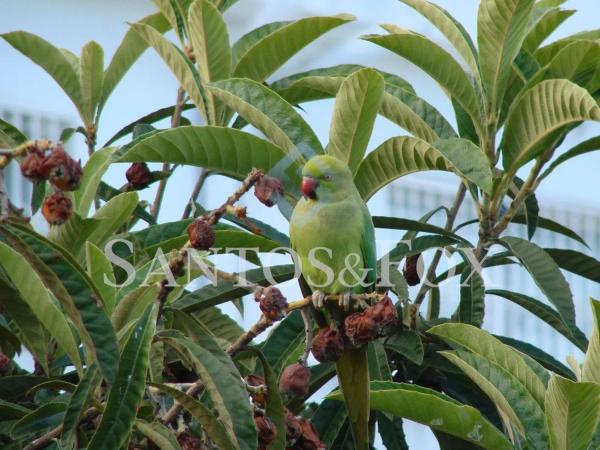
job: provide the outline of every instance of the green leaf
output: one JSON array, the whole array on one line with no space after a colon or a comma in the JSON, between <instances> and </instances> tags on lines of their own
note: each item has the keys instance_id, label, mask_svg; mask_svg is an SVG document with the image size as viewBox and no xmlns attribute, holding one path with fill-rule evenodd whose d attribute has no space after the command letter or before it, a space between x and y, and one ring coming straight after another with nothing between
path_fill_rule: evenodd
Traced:
<instances>
[{"instance_id":1,"label":"green leaf","mask_svg":"<svg viewBox=\"0 0 600 450\"><path fill-rule=\"evenodd\" d=\"M229 437L235 441L237 448L244 449L256 448L256 441L257 437L251 407L247 400L247 394L240 375L232 360L218 345L215 341L206 336L196 336L203 343L199 345L177 333L169 332L163 332L160 337L164 342L172 347L181 355L186 357L204 384L205 390L210 398Z\"/></svg>"},{"instance_id":2,"label":"green leaf","mask_svg":"<svg viewBox=\"0 0 600 450\"><path fill-rule=\"evenodd\" d=\"M382 382L371 382L370 404L372 409L382 411L426 425L433 429L445 432L487 449L499 450L514 448L501 432L485 419L478 410L470 406L460 404L449 397L432 390L415 385L402 383ZM338 400L342 399L342 394L338 391L328 397Z\"/></svg>"},{"instance_id":3,"label":"green leaf","mask_svg":"<svg viewBox=\"0 0 600 450\"><path fill-rule=\"evenodd\" d=\"M292 23L292 21L277 21L262 25L241 36L236 43L232 47L232 58L234 66L236 65L242 55L243 55L251 48L264 38L281 28Z\"/></svg>"},{"instance_id":4,"label":"green leaf","mask_svg":"<svg viewBox=\"0 0 600 450\"><path fill-rule=\"evenodd\" d=\"M140 419L135 420L135 428L150 441L151 441L161 450L181 450L181 447L174 432L160 422L156 421L150 423Z\"/></svg>"},{"instance_id":5,"label":"green leaf","mask_svg":"<svg viewBox=\"0 0 600 450\"><path fill-rule=\"evenodd\" d=\"M28 140L26 135L25 135L18 129L13 125L1 119L0 120L0 148L14 148Z\"/></svg>"},{"instance_id":6,"label":"green leaf","mask_svg":"<svg viewBox=\"0 0 600 450\"><path fill-rule=\"evenodd\" d=\"M302 347L304 339L304 323L299 312L294 311L284 319L274 328L265 341L261 348L263 354L275 373L280 374L284 367L288 365L288 361L296 355L298 348Z\"/></svg>"},{"instance_id":7,"label":"green leaf","mask_svg":"<svg viewBox=\"0 0 600 450\"><path fill-rule=\"evenodd\" d=\"M582 142L558 156L539 177L539 181L540 180L544 179L560 165L568 160L569 160L580 155L595 151L600 149L600 136L595 136Z\"/></svg>"},{"instance_id":8,"label":"green leaf","mask_svg":"<svg viewBox=\"0 0 600 450\"><path fill-rule=\"evenodd\" d=\"M421 340L419 336L416 332L409 330L404 330L398 334L394 334L385 340L384 345L387 349L391 350L405 357L416 365L421 365L424 357L424 348Z\"/></svg>"},{"instance_id":9,"label":"green leaf","mask_svg":"<svg viewBox=\"0 0 600 450\"><path fill-rule=\"evenodd\" d=\"M571 291L569 285L560 270L558 265L554 262L547 252L531 242L515 237L505 237L500 242L508 248L523 264L527 269L535 282L548 299L557 309L562 318L569 327L576 327L575 316L575 310Z\"/></svg>"},{"instance_id":10,"label":"green leaf","mask_svg":"<svg viewBox=\"0 0 600 450\"><path fill-rule=\"evenodd\" d=\"M91 242L86 242L86 262L87 272L96 287L101 294L107 312L110 316L114 308L116 300L116 290L115 286L116 283L112 265L103 251Z\"/></svg>"},{"instance_id":11,"label":"green leaf","mask_svg":"<svg viewBox=\"0 0 600 450\"><path fill-rule=\"evenodd\" d=\"M592 335L590 339L590 343L587 349L582 369L582 381L588 381L600 384L600 302L590 298L590 304L593 314L594 321L593 324Z\"/></svg>"},{"instance_id":12,"label":"green leaf","mask_svg":"<svg viewBox=\"0 0 600 450\"><path fill-rule=\"evenodd\" d=\"M118 229L129 220L134 210L138 203L138 196L136 192L126 192L116 196L103 205L94 215L93 218L100 222L94 228L94 230L87 240L97 245L103 244Z\"/></svg>"},{"instance_id":13,"label":"green leaf","mask_svg":"<svg viewBox=\"0 0 600 450\"><path fill-rule=\"evenodd\" d=\"M561 224L550 219L538 216L537 224L537 228L545 229L568 237L576 241L589 248L588 244L585 241L582 237L575 232L569 228ZM516 215L511 222L521 224L527 224L527 221L524 215Z\"/></svg>"},{"instance_id":14,"label":"green leaf","mask_svg":"<svg viewBox=\"0 0 600 450\"><path fill-rule=\"evenodd\" d=\"M600 283L600 261L583 253L574 250L550 248L546 248L545 250L560 268L588 279L595 282Z\"/></svg>"},{"instance_id":15,"label":"green leaf","mask_svg":"<svg viewBox=\"0 0 600 450\"><path fill-rule=\"evenodd\" d=\"M79 76L77 72L65 54L59 49L40 37L24 31L16 31L2 34L0 36L16 49L46 71L57 83L69 97L84 120L85 122L85 111Z\"/></svg>"},{"instance_id":16,"label":"green leaf","mask_svg":"<svg viewBox=\"0 0 600 450\"><path fill-rule=\"evenodd\" d=\"M480 57L480 68L483 85L489 100L490 112L496 114L502 103L510 72L511 65L518 53L527 32L528 21L534 4L534 0L483 0L479 7L477 24L478 36L478 45Z\"/></svg>"},{"instance_id":17,"label":"green leaf","mask_svg":"<svg viewBox=\"0 0 600 450\"><path fill-rule=\"evenodd\" d=\"M149 25L142 23L131 24L132 29L135 30L144 41L155 50L167 65L182 87L199 110L202 115L206 118L206 105L201 90L200 81L197 77L197 73L192 65L181 52L158 31Z\"/></svg>"},{"instance_id":18,"label":"green leaf","mask_svg":"<svg viewBox=\"0 0 600 450\"><path fill-rule=\"evenodd\" d=\"M500 296L517 304L533 314L541 320L545 322L572 342L583 351L587 348L587 340L584 333L577 328L573 329L567 325L558 312L536 299L520 293L503 290L497 290L494 289L485 291L487 294Z\"/></svg>"},{"instance_id":19,"label":"green leaf","mask_svg":"<svg viewBox=\"0 0 600 450\"><path fill-rule=\"evenodd\" d=\"M470 246L469 242L465 240L460 236L445 229L428 223L415 220L394 217L374 216L372 218L375 228L392 229L431 233L449 237L458 241L463 241Z\"/></svg>"},{"instance_id":20,"label":"green leaf","mask_svg":"<svg viewBox=\"0 0 600 450\"><path fill-rule=\"evenodd\" d=\"M400 55L419 67L440 84L450 97L455 99L476 124L480 124L480 100L471 81L458 62L448 53L436 44L423 36L403 30L395 30L403 32L386 35L368 35L362 38L379 45Z\"/></svg>"},{"instance_id":21,"label":"green leaf","mask_svg":"<svg viewBox=\"0 0 600 450\"><path fill-rule=\"evenodd\" d=\"M580 86L588 89L593 95L598 87L597 75L598 61L600 57L600 46L596 41L578 40L568 45L556 54L546 69L545 74L546 79L562 78L567 79Z\"/></svg>"},{"instance_id":22,"label":"green leaf","mask_svg":"<svg viewBox=\"0 0 600 450\"><path fill-rule=\"evenodd\" d=\"M242 78L249 78L261 82L266 79L290 58L307 45L328 31L355 19L352 15L342 14L337 16L325 17L311 17L303 18L275 29L270 33L249 47L239 58L234 70L234 76Z\"/></svg>"},{"instance_id":23,"label":"green leaf","mask_svg":"<svg viewBox=\"0 0 600 450\"><path fill-rule=\"evenodd\" d=\"M95 389L100 381L99 373L96 366L92 364L85 372L83 377L79 382L69 401L65 414L63 422L63 428L60 441L63 448L69 450L73 449L75 445L77 429Z\"/></svg>"},{"instance_id":24,"label":"green leaf","mask_svg":"<svg viewBox=\"0 0 600 450\"><path fill-rule=\"evenodd\" d=\"M74 192L75 212L82 217L86 217L92 204L102 177L110 165L112 155L116 148L104 148L93 153L84 166L82 179L80 188Z\"/></svg>"},{"instance_id":25,"label":"green leaf","mask_svg":"<svg viewBox=\"0 0 600 450\"><path fill-rule=\"evenodd\" d=\"M490 334L476 327L466 324L460 324L446 323L444 324L435 326L427 331L428 333L436 335L447 341L465 348L475 354L483 357L507 371L513 374L513 376L523 384L540 405L544 404L545 388L542 382L524 360L516 351L509 347L504 345Z\"/></svg>"},{"instance_id":26,"label":"green leaf","mask_svg":"<svg viewBox=\"0 0 600 450\"><path fill-rule=\"evenodd\" d=\"M197 420L209 437L218 445L220 449L227 450L236 448L232 442L224 426L221 422L204 404L185 393L165 384L150 383L150 385L172 397Z\"/></svg>"},{"instance_id":27,"label":"green leaf","mask_svg":"<svg viewBox=\"0 0 600 450\"><path fill-rule=\"evenodd\" d=\"M413 172L428 170L439 170L452 172L473 182L487 192L491 189L491 173L487 159L481 150L471 142L463 139L452 139L438 141L435 147L420 139L409 137L396 137L387 140L367 156L360 165L355 176L355 183L363 199L367 200L380 189L395 179Z\"/></svg>"},{"instance_id":28,"label":"green leaf","mask_svg":"<svg viewBox=\"0 0 600 450\"><path fill-rule=\"evenodd\" d=\"M325 448L335 448L334 443L347 419L347 414L345 405L341 402L325 399L318 406L316 410L310 419L316 429L321 441L325 444Z\"/></svg>"},{"instance_id":29,"label":"green leaf","mask_svg":"<svg viewBox=\"0 0 600 450\"><path fill-rule=\"evenodd\" d=\"M156 305L148 305L129 337L120 357L118 370L113 384L108 394L107 403L99 425L88 446L88 450L109 449L120 448L127 440L136 417L136 413L144 395L146 372L148 367L150 347L155 330L156 312Z\"/></svg>"},{"instance_id":30,"label":"green leaf","mask_svg":"<svg viewBox=\"0 0 600 450\"><path fill-rule=\"evenodd\" d=\"M135 62L148 47L148 45L145 40L141 38L135 30L130 29L126 34L113 56L104 74L102 86L102 93L98 107L98 116L117 85ZM149 25L161 33L167 32L170 26L162 13L156 13L143 18L140 23Z\"/></svg>"},{"instance_id":31,"label":"green leaf","mask_svg":"<svg viewBox=\"0 0 600 450\"><path fill-rule=\"evenodd\" d=\"M550 380L547 393L545 406L552 450L586 450L596 427L600 413L600 386L595 383L577 383L555 375Z\"/></svg>"},{"instance_id":32,"label":"green leaf","mask_svg":"<svg viewBox=\"0 0 600 450\"><path fill-rule=\"evenodd\" d=\"M55 340L60 348L66 352L77 369L82 371L82 365L77 348L78 344L63 313L57 306L37 273L19 253L0 241L0 263L15 286L21 297L29 306L37 318L44 326Z\"/></svg>"},{"instance_id":33,"label":"green leaf","mask_svg":"<svg viewBox=\"0 0 600 450\"><path fill-rule=\"evenodd\" d=\"M102 47L94 41L90 41L84 45L81 51L80 70L80 75L82 95L83 114L85 118L84 122L87 126L91 126L94 122L94 114L98 105L102 91L104 60L104 55Z\"/></svg>"},{"instance_id":34,"label":"green leaf","mask_svg":"<svg viewBox=\"0 0 600 450\"><path fill-rule=\"evenodd\" d=\"M437 5L428 1L422 0L400 0L404 3L413 8L430 21L448 40L458 52L470 68L472 73L477 77L479 70L476 49L469 35L462 25L444 9Z\"/></svg>"},{"instance_id":35,"label":"green leaf","mask_svg":"<svg viewBox=\"0 0 600 450\"><path fill-rule=\"evenodd\" d=\"M548 450L549 440L548 431L545 420L543 409L520 382L508 371L503 369L481 356L466 351L442 351L441 354L458 367L486 394L509 421L523 434L534 449L539 450Z\"/></svg>"},{"instance_id":36,"label":"green leaf","mask_svg":"<svg viewBox=\"0 0 600 450\"><path fill-rule=\"evenodd\" d=\"M215 307L203 309L192 315L176 309L172 309L173 319L173 328L178 329L195 342L200 343L194 339L198 336L208 336L214 339L221 344L229 345L237 339L244 331L231 317L221 312L219 308Z\"/></svg>"},{"instance_id":37,"label":"green leaf","mask_svg":"<svg viewBox=\"0 0 600 450\"><path fill-rule=\"evenodd\" d=\"M218 172L236 179L243 179L254 168L259 168L273 175L281 178L289 190L300 184L297 164L278 147L262 139L239 130L217 127L208 127L186 126L160 132L135 144L121 158L118 162L133 162L137 161L156 162L167 162L173 164L185 164L201 167Z\"/></svg>"},{"instance_id":38,"label":"green leaf","mask_svg":"<svg viewBox=\"0 0 600 450\"><path fill-rule=\"evenodd\" d=\"M536 85L524 94L508 117L502 145L504 169L510 173L515 173L517 169L546 150L544 146L539 145L551 134L564 126L586 120L600 121L600 108L596 102L586 90L567 80L546 80Z\"/></svg>"},{"instance_id":39,"label":"green leaf","mask_svg":"<svg viewBox=\"0 0 600 450\"><path fill-rule=\"evenodd\" d=\"M347 77L342 83L336 96L329 136L328 153L347 163L352 172L355 173L366 151L376 117L380 106L384 88L384 80L378 72L372 69L361 69Z\"/></svg>"},{"instance_id":40,"label":"green leaf","mask_svg":"<svg viewBox=\"0 0 600 450\"><path fill-rule=\"evenodd\" d=\"M77 258L78 258L86 241L94 231L101 223L91 218L82 218L78 213L73 213L69 220L63 224L50 226L47 238L57 245L64 249Z\"/></svg>"},{"instance_id":41,"label":"green leaf","mask_svg":"<svg viewBox=\"0 0 600 450\"><path fill-rule=\"evenodd\" d=\"M274 143L295 159L295 153L300 152L306 161L316 154L323 153L323 147L312 129L294 108L277 94L260 83L251 80L234 78L211 84L207 89L247 121L258 129Z\"/></svg>"},{"instance_id":42,"label":"green leaf","mask_svg":"<svg viewBox=\"0 0 600 450\"><path fill-rule=\"evenodd\" d=\"M378 431L381 437L383 443L387 450L409 450L409 449L404 432L402 419L398 417L388 417L388 414L381 412L377 412L377 421Z\"/></svg>"},{"instance_id":43,"label":"green leaf","mask_svg":"<svg viewBox=\"0 0 600 450\"><path fill-rule=\"evenodd\" d=\"M65 411L66 406L65 403L51 402L52 403L47 403L23 417L14 424L11 430L11 435L16 438L21 437L28 434L40 432L57 425L62 421Z\"/></svg>"},{"instance_id":44,"label":"green leaf","mask_svg":"<svg viewBox=\"0 0 600 450\"><path fill-rule=\"evenodd\" d=\"M564 10L557 8L546 9L546 10L539 18L529 30L525 38L522 46L523 50L533 53L561 24L576 12L575 10Z\"/></svg>"},{"instance_id":45,"label":"green leaf","mask_svg":"<svg viewBox=\"0 0 600 450\"><path fill-rule=\"evenodd\" d=\"M460 301L455 317L457 321L470 324L481 327L484 318L485 304L485 288L483 278L471 265L467 265L461 274L460 283Z\"/></svg>"}]
</instances>

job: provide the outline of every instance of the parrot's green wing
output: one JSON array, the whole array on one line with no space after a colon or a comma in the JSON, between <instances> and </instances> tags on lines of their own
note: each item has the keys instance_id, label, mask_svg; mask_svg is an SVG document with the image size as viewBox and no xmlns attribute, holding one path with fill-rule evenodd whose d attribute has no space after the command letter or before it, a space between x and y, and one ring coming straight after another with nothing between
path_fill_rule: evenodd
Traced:
<instances>
[{"instance_id":1,"label":"parrot's green wing","mask_svg":"<svg viewBox=\"0 0 600 450\"><path fill-rule=\"evenodd\" d=\"M374 227L371 215L370 214L366 205L363 205L363 230L361 244L361 251L363 260L365 265L365 269L368 269L367 275L365 281L371 285L367 290L373 290L377 279L377 264Z\"/></svg>"}]
</instances>

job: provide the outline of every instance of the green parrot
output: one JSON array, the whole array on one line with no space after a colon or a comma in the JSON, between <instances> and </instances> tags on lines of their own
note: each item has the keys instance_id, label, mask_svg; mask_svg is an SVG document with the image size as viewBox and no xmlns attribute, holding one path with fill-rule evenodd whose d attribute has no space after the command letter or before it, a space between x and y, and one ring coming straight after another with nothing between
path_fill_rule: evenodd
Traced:
<instances>
[{"instance_id":1,"label":"green parrot","mask_svg":"<svg viewBox=\"0 0 600 450\"><path fill-rule=\"evenodd\" d=\"M304 196L295 206L290 222L290 235L292 248L299 257L303 276L312 291L313 305L320 310L324 309L332 316L332 320L340 322L349 314L351 294L366 292L373 289L377 278L374 228L371 216L353 181L353 176L345 162L328 155L319 155L310 159L303 168L301 190ZM346 348L336 364L338 379L343 393L356 446L358 450L369 449L369 377L367 357L367 346L356 348ZM329 294L340 294L339 305L324 307L324 297ZM332 270L324 270L325 265Z\"/></svg>"}]
</instances>

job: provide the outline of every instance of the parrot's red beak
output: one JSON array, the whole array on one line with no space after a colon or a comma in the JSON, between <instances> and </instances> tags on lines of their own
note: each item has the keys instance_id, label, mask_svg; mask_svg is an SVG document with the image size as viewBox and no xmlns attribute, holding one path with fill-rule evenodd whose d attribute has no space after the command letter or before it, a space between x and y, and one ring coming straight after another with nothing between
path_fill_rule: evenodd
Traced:
<instances>
[{"instance_id":1,"label":"parrot's red beak","mask_svg":"<svg viewBox=\"0 0 600 450\"><path fill-rule=\"evenodd\" d=\"M314 200L317 198L316 191L319 184L318 181L313 178L309 177L302 177L301 190L304 196Z\"/></svg>"}]
</instances>

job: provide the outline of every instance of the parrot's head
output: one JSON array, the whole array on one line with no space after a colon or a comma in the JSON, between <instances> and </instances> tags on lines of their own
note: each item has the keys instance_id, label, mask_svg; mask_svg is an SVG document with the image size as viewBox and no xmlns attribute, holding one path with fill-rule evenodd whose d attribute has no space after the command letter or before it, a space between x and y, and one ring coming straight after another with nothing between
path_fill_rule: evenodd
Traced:
<instances>
[{"instance_id":1,"label":"parrot's head","mask_svg":"<svg viewBox=\"0 0 600 450\"><path fill-rule=\"evenodd\" d=\"M302 172L302 180L301 191L305 197L314 201L322 201L324 202L341 200L348 197L355 188L353 182L352 172L344 162L334 157L327 155L318 155L310 159L305 165Z\"/></svg>"}]
</instances>

